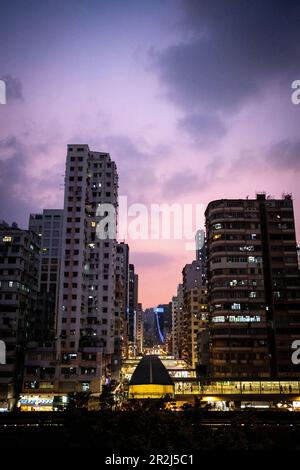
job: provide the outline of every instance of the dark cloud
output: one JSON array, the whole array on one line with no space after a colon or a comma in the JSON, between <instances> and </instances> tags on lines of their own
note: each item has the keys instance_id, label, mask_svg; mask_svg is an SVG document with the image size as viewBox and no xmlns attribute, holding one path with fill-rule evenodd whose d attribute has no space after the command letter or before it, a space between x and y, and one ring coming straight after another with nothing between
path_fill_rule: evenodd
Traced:
<instances>
[{"instance_id":1,"label":"dark cloud","mask_svg":"<svg viewBox=\"0 0 300 470\"><path fill-rule=\"evenodd\" d=\"M166 197L173 196L171 197L184 195L196 191L200 194L202 190L206 189L210 186L217 185L220 180L219 173L223 168L224 162L222 158L218 157L213 157L209 163L207 164L199 162L199 171L196 171L188 169L181 171L175 172L161 183L161 194Z\"/></svg>"},{"instance_id":2,"label":"dark cloud","mask_svg":"<svg viewBox=\"0 0 300 470\"><path fill-rule=\"evenodd\" d=\"M190 113L199 110L212 112L235 112L250 98L267 88L273 80L282 82L289 91L291 81L298 77L300 70L299 56L300 44L300 30L299 26L300 4L297 0L187 0L181 2L183 10L183 18L179 26L183 34L183 40L160 52L152 52L152 58L155 69L165 87L167 95L173 102Z\"/></svg>"},{"instance_id":3,"label":"dark cloud","mask_svg":"<svg viewBox=\"0 0 300 470\"><path fill-rule=\"evenodd\" d=\"M162 188L163 195L168 196L172 196L185 194L191 192L195 190L200 189L200 180L198 175L194 172L190 170L186 170L182 172L176 172L163 183Z\"/></svg>"},{"instance_id":4,"label":"dark cloud","mask_svg":"<svg viewBox=\"0 0 300 470\"><path fill-rule=\"evenodd\" d=\"M295 171L300 171L300 140L295 141L291 141L287 139L276 143L272 145L267 155L267 159L268 163L277 168L294 170Z\"/></svg>"},{"instance_id":5,"label":"dark cloud","mask_svg":"<svg viewBox=\"0 0 300 470\"><path fill-rule=\"evenodd\" d=\"M38 144L36 147L32 146L28 147L18 138L12 135L0 141L0 218L10 222L15 221L22 227L26 228L28 224L28 219L30 212L36 212L47 206L57 199L58 185L57 165L53 164L53 167L48 169L42 176L32 176L27 170L32 164L32 156L36 154L42 156L48 144Z\"/></svg>"},{"instance_id":6,"label":"dark cloud","mask_svg":"<svg viewBox=\"0 0 300 470\"><path fill-rule=\"evenodd\" d=\"M196 145L200 145L209 144L214 141L223 137L226 133L226 127L218 117L207 114L195 113L191 114L188 114L183 118L178 121L178 128L186 132L193 140Z\"/></svg>"},{"instance_id":7,"label":"dark cloud","mask_svg":"<svg viewBox=\"0 0 300 470\"><path fill-rule=\"evenodd\" d=\"M257 168L260 168L261 173L263 171L267 172L271 168L283 171L285 170L297 172L300 170L300 140L293 141L288 139L282 140L272 144L264 151L263 151L258 155L249 150L241 152L239 156L233 159L228 169L227 174L228 176L237 175L247 172L257 172Z\"/></svg>"},{"instance_id":8,"label":"dark cloud","mask_svg":"<svg viewBox=\"0 0 300 470\"><path fill-rule=\"evenodd\" d=\"M5 81L6 87L6 93L7 101L12 100L20 100L22 101L24 99L23 94L23 89L21 81L17 78L10 75L5 75L1 78Z\"/></svg>"},{"instance_id":9,"label":"dark cloud","mask_svg":"<svg viewBox=\"0 0 300 470\"><path fill-rule=\"evenodd\" d=\"M18 188L23 186L23 190L24 192L28 190L27 179L25 184L25 166L24 149L20 141L14 136L9 137L0 141L0 214L1 214L0 218L6 220L10 223L14 221L24 226L27 222L30 210L30 206L25 202Z\"/></svg>"}]
</instances>

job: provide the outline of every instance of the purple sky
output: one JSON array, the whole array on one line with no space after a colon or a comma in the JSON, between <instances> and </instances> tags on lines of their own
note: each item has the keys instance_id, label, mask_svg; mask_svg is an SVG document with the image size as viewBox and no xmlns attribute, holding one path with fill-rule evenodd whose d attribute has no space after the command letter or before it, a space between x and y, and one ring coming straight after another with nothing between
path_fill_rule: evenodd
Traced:
<instances>
[{"instance_id":1,"label":"purple sky","mask_svg":"<svg viewBox=\"0 0 300 470\"><path fill-rule=\"evenodd\" d=\"M62 207L63 197L62 187L67 143L88 143L92 150L108 151L117 163L120 180L120 195L127 195L132 203L201 203L205 206L210 200L225 197L254 197L257 190L278 197L285 192L293 193L299 232L300 210L299 172L300 168L300 107L291 103L291 82L300 78L300 3L295 0L259 0L137 1L133 0L79 1L5 1L1 2L0 27L0 77L6 80L8 90L7 105L0 105L0 217L26 227L29 213L48 208ZM168 301L176 291L183 265L193 259L193 253L186 251L182 241L129 241L133 260L140 277L140 299L145 307Z\"/></svg>"}]
</instances>

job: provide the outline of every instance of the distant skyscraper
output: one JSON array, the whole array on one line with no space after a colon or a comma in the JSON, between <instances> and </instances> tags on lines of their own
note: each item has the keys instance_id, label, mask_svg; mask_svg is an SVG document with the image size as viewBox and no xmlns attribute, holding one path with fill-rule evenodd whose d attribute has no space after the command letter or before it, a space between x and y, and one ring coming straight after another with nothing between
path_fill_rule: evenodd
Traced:
<instances>
[{"instance_id":1,"label":"distant skyscraper","mask_svg":"<svg viewBox=\"0 0 300 470\"><path fill-rule=\"evenodd\" d=\"M127 357L128 353L128 323L127 316L128 312L129 288L129 246L124 243L120 243L117 245L116 268L116 310L115 314L116 318L115 333L115 350L116 360L120 361L121 357Z\"/></svg>"},{"instance_id":2,"label":"distant skyscraper","mask_svg":"<svg viewBox=\"0 0 300 470\"><path fill-rule=\"evenodd\" d=\"M182 338L181 345L181 357L187 361L195 369L198 355L197 350L197 336L199 332L205 325L206 303L203 299L206 295L206 276L205 259L198 259L189 264L184 267L182 272L183 276L183 307L181 319Z\"/></svg>"},{"instance_id":3,"label":"distant skyscraper","mask_svg":"<svg viewBox=\"0 0 300 470\"><path fill-rule=\"evenodd\" d=\"M193 263L186 264L182 271L183 277L183 287L184 291L186 291L195 287L199 287L205 284L205 269L204 265L202 261L195 260L191 262Z\"/></svg>"},{"instance_id":4,"label":"distant skyscraper","mask_svg":"<svg viewBox=\"0 0 300 470\"><path fill-rule=\"evenodd\" d=\"M83 390L100 391L102 379L110 377L116 342L115 338L116 240L109 238L102 240L96 234L97 225L101 219L97 214L98 206L104 203L109 204L117 210L118 198L118 178L116 166L107 153L91 151L87 145L75 145L68 145L65 182L63 237L58 320L58 358L60 366L59 377L59 389L67 391Z\"/></svg>"},{"instance_id":5,"label":"distant skyscraper","mask_svg":"<svg viewBox=\"0 0 300 470\"><path fill-rule=\"evenodd\" d=\"M157 341L156 336L156 326L154 310L153 308L148 308L144 310L143 319L144 317L143 324L143 346L149 348L153 347L154 344L158 344L155 342Z\"/></svg>"},{"instance_id":6,"label":"distant skyscraper","mask_svg":"<svg viewBox=\"0 0 300 470\"><path fill-rule=\"evenodd\" d=\"M208 279L211 345L211 371L214 376L227 377L284 377L299 376L299 366L294 365L291 360L291 347L293 340L299 338L300 330L300 288L296 246L293 202L290 196L285 196L281 199L266 198L264 194L259 194L256 199L217 200L210 202L206 210L206 218L208 253Z\"/></svg>"},{"instance_id":7,"label":"distant skyscraper","mask_svg":"<svg viewBox=\"0 0 300 470\"><path fill-rule=\"evenodd\" d=\"M136 318L136 348L137 354L141 354L143 349L143 313L142 304L138 303L137 307Z\"/></svg>"},{"instance_id":8,"label":"distant skyscraper","mask_svg":"<svg viewBox=\"0 0 300 470\"><path fill-rule=\"evenodd\" d=\"M181 358L182 349L183 325L183 301L184 303L183 294L183 285L179 284L177 288L177 295L172 297L172 354L177 358Z\"/></svg>"},{"instance_id":9,"label":"distant skyscraper","mask_svg":"<svg viewBox=\"0 0 300 470\"><path fill-rule=\"evenodd\" d=\"M171 302L168 304L159 304L155 309L154 307L155 323L154 321L155 333L156 338L154 344L165 344L167 340L168 336L172 330L172 304Z\"/></svg>"},{"instance_id":10,"label":"distant skyscraper","mask_svg":"<svg viewBox=\"0 0 300 470\"><path fill-rule=\"evenodd\" d=\"M183 319L182 324L182 353L181 357L193 368L197 367L199 354L198 353L198 336L202 331L206 329L207 323L207 289L206 284L202 286L196 287L184 291Z\"/></svg>"},{"instance_id":11,"label":"distant skyscraper","mask_svg":"<svg viewBox=\"0 0 300 470\"><path fill-rule=\"evenodd\" d=\"M205 232L203 229L198 229L195 236L196 254L196 260L199 261L205 262L206 251L206 247Z\"/></svg>"},{"instance_id":12,"label":"distant skyscraper","mask_svg":"<svg viewBox=\"0 0 300 470\"><path fill-rule=\"evenodd\" d=\"M135 268L133 264L129 264L129 298L128 307L129 305L128 312L128 336L129 342L131 346L132 353L136 344L136 314L138 303L138 276L135 272Z\"/></svg>"}]
</instances>

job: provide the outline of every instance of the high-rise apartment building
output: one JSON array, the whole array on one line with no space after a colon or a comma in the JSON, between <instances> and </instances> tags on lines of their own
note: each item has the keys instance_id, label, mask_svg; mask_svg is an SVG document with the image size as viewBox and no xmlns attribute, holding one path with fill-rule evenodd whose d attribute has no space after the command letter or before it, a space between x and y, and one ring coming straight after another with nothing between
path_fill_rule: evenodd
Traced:
<instances>
[{"instance_id":1,"label":"high-rise apartment building","mask_svg":"<svg viewBox=\"0 0 300 470\"><path fill-rule=\"evenodd\" d=\"M115 334L115 350L116 360L120 361L122 357L124 358L128 356L128 321L127 317L128 313L129 283L129 247L127 244L122 242L117 245L116 268L116 291Z\"/></svg>"},{"instance_id":2,"label":"high-rise apartment building","mask_svg":"<svg viewBox=\"0 0 300 470\"><path fill-rule=\"evenodd\" d=\"M111 377L111 368L115 350L116 320L115 316L116 268L116 237L113 224L106 223L107 217L117 212L118 198L118 178L116 165L111 159L109 153L91 151L87 145L75 145L68 145L65 181L64 213L63 230L62 259L60 279L58 319L58 337L59 389L62 391L89 390L93 392L100 392L102 379ZM103 225L102 239L100 239L99 223Z\"/></svg>"},{"instance_id":3,"label":"high-rise apartment building","mask_svg":"<svg viewBox=\"0 0 300 470\"><path fill-rule=\"evenodd\" d=\"M193 262L184 266L182 273L183 277L182 287L183 293L183 303L181 319L181 358L185 359L188 364L194 368L196 367L198 354L197 349L198 344L197 339L198 333L205 327L206 317L206 273L205 260L200 257L198 260L191 261Z\"/></svg>"},{"instance_id":4,"label":"high-rise apartment building","mask_svg":"<svg viewBox=\"0 0 300 470\"><path fill-rule=\"evenodd\" d=\"M138 303L138 276L135 272L135 268L133 264L129 264L129 288L128 311L128 332L129 350L131 355L136 355L136 334L137 320L136 315Z\"/></svg>"},{"instance_id":5,"label":"high-rise apartment building","mask_svg":"<svg viewBox=\"0 0 300 470\"><path fill-rule=\"evenodd\" d=\"M39 342L53 340L55 336L58 304L59 279L61 264L61 250L62 238L63 210L59 209L44 209L43 213L39 214L30 214L29 223L29 230L34 231L40 237L41 245L38 289L39 291L37 305L35 312L34 329L32 332L32 338Z\"/></svg>"},{"instance_id":6,"label":"high-rise apartment building","mask_svg":"<svg viewBox=\"0 0 300 470\"><path fill-rule=\"evenodd\" d=\"M202 229L200 229L196 231L195 239L196 251L196 260L205 263L206 252L206 248L205 231Z\"/></svg>"},{"instance_id":7,"label":"high-rise apartment building","mask_svg":"<svg viewBox=\"0 0 300 470\"><path fill-rule=\"evenodd\" d=\"M11 226L3 222L0 226L0 339L6 343L6 364L0 364L0 409L12 408L16 403L22 384L25 348L30 338L33 325L33 314L35 310L38 292L38 280L40 241L38 236L33 232L19 229L15 223Z\"/></svg>"},{"instance_id":8,"label":"high-rise apartment building","mask_svg":"<svg viewBox=\"0 0 300 470\"><path fill-rule=\"evenodd\" d=\"M142 354L143 348L143 313L142 304L138 302L137 306L136 319L136 351L138 355Z\"/></svg>"},{"instance_id":9,"label":"high-rise apartment building","mask_svg":"<svg viewBox=\"0 0 300 470\"><path fill-rule=\"evenodd\" d=\"M294 339L298 339L300 332L300 295L299 272L297 268L297 258L293 204L291 196L286 194L282 199L266 198L265 194L260 194L254 199L217 200L209 203L205 213L207 233L208 299L210 316L211 358L211 372L214 377L289 377L299 375L299 366L293 364L291 358L291 345Z\"/></svg>"},{"instance_id":10,"label":"high-rise apartment building","mask_svg":"<svg viewBox=\"0 0 300 470\"><path fill-rule=\"evenodd\" d=\"M182 325L182 357L192 368L196 368L198 361L198 336L200 332L206 329L207 321L207 288L205 285L200 287L184 290L183 324Z\"/></svg>"},{"instance_id":11,"label":"high-rise apartment building","mask_svg":"<svg viewBox=\"0 0 300 470\"><path fill-rule=\"evenodd\" d=\"M172 353L174 357L178 359L182 357L183 332L183 285L179 284L177 288L177 295L172 297Z\"/></svg>"},{"instance_id":12,"label":"high-rise apartment building","mask_svg":"<svg viewBox=\"0 0 300 470\"><path fill-rule=\"evenodd\" d=\"M195 260L190 263L185 265L182 271L183 279L183 287L184 291L198 287L204 285L206 281L205 268L204 262L201 260Z\"/></svg>"}]
</instances>

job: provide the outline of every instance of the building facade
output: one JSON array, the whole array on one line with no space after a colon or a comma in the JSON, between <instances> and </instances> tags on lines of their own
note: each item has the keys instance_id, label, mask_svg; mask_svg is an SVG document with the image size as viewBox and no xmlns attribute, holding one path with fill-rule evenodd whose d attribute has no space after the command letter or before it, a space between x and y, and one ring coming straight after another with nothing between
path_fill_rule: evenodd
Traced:
<instances>
[{"instance_id":1,"label":"building facade","mask_svg":"<svg viewBox=\"0 0 300 470\"><path fill-rule=\"evenodd\" d=\"M122 242L117 245L116 268L116 326L115 324L116 332L115 338L116 344L115 352L119 357L119 361L123 358L127 358L128 354L128 321L127 317L128 315L129 283L129 246L125 243Z\"/></svg>"},{"instance_id":2,"label":"building facade","mask_svg":"<svg viewBox=\"0 0 300 470\"><path fill-rule=\"evenodd\" d=\"M46 209L40 214L30 214L29 223L29 229L37 234L40 238L41 245L39 271L38 292L39 290L35 321L35 327L33 333L33 339L40 342L54 340L56 333L56 329L58 305L59 280L61 265L62 225L63 227L63 210L59 209Z\"/></svg>"},{"instance_id":3,"label":"building facade","mask_svg":"<svg viewBox=\"0 0 300 470\"><path fill-rule=\"evenodd\" d=\"M205 284L204 286L184 290L183 324L182 353L182 357L193 369L198 365L198 336L206 327L208 319L207 310L207 288Z\"/></svg>"},{"instance_id":4,"label":"building facade","mask_svg":"<svg viewBox=\"0 0 300 470\"><path fill-rule=\"evenodd\" d=\"M90 151L88 145L68 145L66 168L62 254L60 281L57 333L58 337L58 388L63 391L83 391L100 392L102 382L110 378L116 343L115 304L116 278L116 231L110 232L111 226L105 221L111 210L116 214L118 201L118 178L116 166L108 153ZM99 238L100 228L106 233Z\"/></svg>"},{"instance_id":5,"label":"building facade","mask_svg":"<svg viewBox=\"0 0 300 470\"><path fill-rule=\"evenodd\" d=\"M300 335L300 301L299 272L297 268L297 258L293 204L291 196L285 195L282 199L266 198L265 194L260 194L254 199L218 200L210 202L205 212L207 233L208 300L210 316L211 356L211 372L213 376L226 377L289 377L299 375L299 367L291 362L291 343Z\"/></svg>"},{"instance_id":6,"label":"building facade","mask_svg":"<svg viewBox=\"0 0 300 470\"><path fill-rule=\"evenodd\" d=\"M183 285L179 284L177 288L177 295L172 297L172 353L176 359L182 358L183 329Z\"/></svg>"},{"instance_id":7,"label":"building facade","mask_svg":"<svg viewBox=\"0 0 300 470\"><path fill-rule=\"evenodd\" d=\"M142 304L138 303L137 307L136 318L136 349L137 355L141 355L143 351L143 313Z\"/></svg>"},{"instance_id":8,"label":"building facade","mask_svg":"<svg viewBox=\"0 0 300 470\"><path fill-rule=\"evenodd\" d=\"M136 344L137 324L137 320L136 316L138 304L138 276L135 272L135 268L133 264L129 264L129 289L128 310L128 314L127 318L128 324L128 337L129 351L129 355L134 356L136 355Z\"/></svg>"},{"instance_id":9,"label":"building facade","mask_svg":"<svg viewBox=\"0 0 300 470\"><path fill-rule=\"evenodd\" d=\"M6 364L0 364L0 408L7 409L14 408L22 386L25 350L28 342L31 338L34 324L34 314L36 307L38 292L39 257L40 247L40 238L33 232L19 229L15 223L11 226L5 223L0 223L0 338L6 345Z\"/></svg>"}]
</instances>

